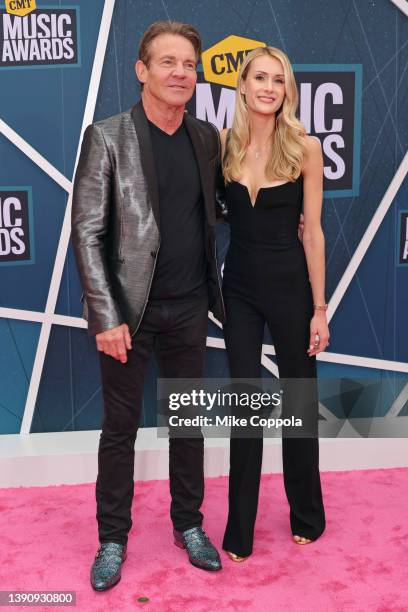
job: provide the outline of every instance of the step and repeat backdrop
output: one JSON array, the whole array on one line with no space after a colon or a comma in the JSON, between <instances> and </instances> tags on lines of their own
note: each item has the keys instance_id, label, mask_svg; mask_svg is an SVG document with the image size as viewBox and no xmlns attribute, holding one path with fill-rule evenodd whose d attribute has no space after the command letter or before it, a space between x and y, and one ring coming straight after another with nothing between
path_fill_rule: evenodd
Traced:
<instances>
[{"instance_id":1,"label":"step and repeat backdrop","mask_svg":"<svg viewBox=\"0 0 408 612\"><path fill-rule=\"evenodd\" d=\"M94 339L89 337L81 313L81 291L70 239L69 211L73 173L85 125L130 108L141 95L134 71L139 41L147 26L157 19L174 19L194 24L201 31L204 51L195 94L188 111L221 127L231 126L234 109L236 76L246 52L265 43L282 48L292 61L300 95L299 116L308 132L321 140L324 157L324 193L323 222L326 239L327 289L331 334L330 348L318 361L320 379L346 378L350 383L345 394L327 393L320 406L322 419L383 417L384 425L408 414L408 252L407 107L408 27L405 3L380 0L373 2L313 0L307 4L301 0L211 0L201 3L179 0L78 0L71 3L41 0L9 0L0 7L0 434L100 429L103 410L98 359ZM206 376L223 378L229 376L220 325L209 318ZM153 359L146 382L142 426L155 426L157 368ZM264 376L277 376L272 339L265 333ZM228 227L217 228L221 265L228 245Z\"/></svg>"}]
</instances>

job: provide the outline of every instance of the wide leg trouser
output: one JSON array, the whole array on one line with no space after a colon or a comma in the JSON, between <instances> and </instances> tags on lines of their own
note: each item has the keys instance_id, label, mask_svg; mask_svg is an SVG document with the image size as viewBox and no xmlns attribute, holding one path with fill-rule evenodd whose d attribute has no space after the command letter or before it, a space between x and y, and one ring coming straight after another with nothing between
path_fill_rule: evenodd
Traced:
<instances>
[{"instance_id":1,"label":"wide leg trouser","mask_svg":"<svg viewBox=\"0 0 408 612\"><path fill-rule=\"evenodd\" d=\"M267 324L274 341L280 378L316 378L315 357L309 357L306 351L309 344L309 326L312 310L309 304L306 309L294 303L281 304L273 299L261 305L249 299L235 295L230 297L226 292L224 296L227 318L224 333L231 378L261 378L261 354L265 323ZM325 517L319 471L319 449L317 437L301 438L282 437L284 485L290 508L290 523L292 534L315 540L321 535L325 527ZM231 437L230 448L229 510L228 520L223 542L223 548L241 556L246 556L252 553L255 522L257 511L263 448L263 437L249 438ZM318 417L318 406L316 401L314 408L316 421Z\"/></svg>"}]
</instances>

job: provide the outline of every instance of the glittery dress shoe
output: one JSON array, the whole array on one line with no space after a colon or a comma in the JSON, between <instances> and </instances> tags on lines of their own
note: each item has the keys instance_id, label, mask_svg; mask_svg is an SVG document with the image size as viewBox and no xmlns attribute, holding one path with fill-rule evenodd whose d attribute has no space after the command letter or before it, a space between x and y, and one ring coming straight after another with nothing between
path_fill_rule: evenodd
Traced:
<instances>
[{"instance_id":1,"label":"glittery dress shoe","mask_svg":"<svg viewBox=\"0 0 408 612\"><path fill-rule=\"evenodd\" d=\"M118 543L109 542L101 544L98 550L93 564L91 570L91 583L93 588L98 591L103 591L112 587L118 583L121 577L121 566L126 558L126 546Z\"/></svg>"},{"instance_id":2,"label":"glittery dress shoe","mask_svg":"<svg viewBox=\"0 0 408 612\"><path fill-rule=\"evenodd\" d=\"M192 565L205 570L217 571L222 568L220 557L216 549L211 542L202 527L194 527L183 532L173 530L174 538L174 542L178 547L187 549L189 559Z\"/></svg>"}]
</instances>

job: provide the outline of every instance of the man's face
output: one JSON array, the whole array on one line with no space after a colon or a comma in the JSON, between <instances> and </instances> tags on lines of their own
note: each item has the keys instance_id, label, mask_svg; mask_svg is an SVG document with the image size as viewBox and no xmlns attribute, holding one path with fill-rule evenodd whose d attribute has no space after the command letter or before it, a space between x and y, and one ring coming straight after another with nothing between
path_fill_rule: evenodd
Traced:
<instances>
[{"instance_id":1,"label":"man's face","mask_svg":"<svg viewBox=\"0 0 408 612\"><path fill-rule=\"evenodd\" d=\"M136 64L136 73L139 80L144 84L143 93L155 99L172 107L184 106L192 97L197 80L196 67L196 57L194 49L190 41L180 35L166 34L160 34L150 43L150 62L148 67L140 59Z\"/></svg>"}]
</instances>

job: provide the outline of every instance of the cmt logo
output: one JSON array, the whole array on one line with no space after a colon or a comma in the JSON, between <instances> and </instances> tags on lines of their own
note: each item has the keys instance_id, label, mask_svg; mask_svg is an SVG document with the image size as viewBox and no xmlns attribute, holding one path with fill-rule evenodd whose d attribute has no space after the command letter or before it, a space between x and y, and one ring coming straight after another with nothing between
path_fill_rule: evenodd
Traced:
<instances>
[{"instance_id":1,"label":"cmt logo","mask_svg":"<svg viewBox=\"0 0 408 612\"><path fill-rule=\"evenodd\" d=\"M244 59L249 52L258 47L262 47L267 46L263 42L231 35L219 42L202 53L202 64L206 81L234 88L236 87L238 73Z\"/></svg>"},{"instance_id":2,"label":"cmt logo","mask_svg":"<svg viewBox=\"0 0 408 612\"><path fill-rule=\"evenodd\" d=\"M72 65L78 66L80 62L79 27L79 7L71 6L65 8L61 6L54 8L48 6L40 10L33 11L26 9L20 9L18 13L0 9L0 69L7 69L21 67L42 67ZM19 0L21 4L24 0Z\"/></svg>"},{"instance_id":3,"label":"cmt logo","mask_svg":"<svg viewBox=\"0 0 408 612\"><path fill-rule=\"evenodd\" d=\"M0 264L9 265L16 263L28 263L33 261L33 252L31 236L33 228L31 198L31 188L0 188Z\"/></svg>"},{"instance_id":4,"label":"cmt logo","mask_svg":"<svg viewBox=\"0 0 408 612\"><path fill-rule=\"evenodd\" d=\"M28 14L36 9L36 0L5 0L5 5L7 13L22 17Z\"/></svg>"}]
</instances>

